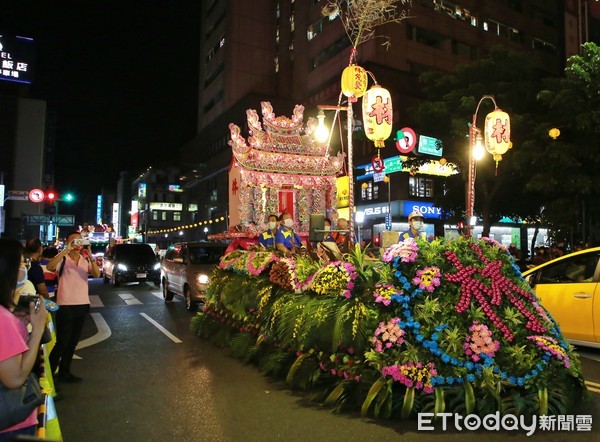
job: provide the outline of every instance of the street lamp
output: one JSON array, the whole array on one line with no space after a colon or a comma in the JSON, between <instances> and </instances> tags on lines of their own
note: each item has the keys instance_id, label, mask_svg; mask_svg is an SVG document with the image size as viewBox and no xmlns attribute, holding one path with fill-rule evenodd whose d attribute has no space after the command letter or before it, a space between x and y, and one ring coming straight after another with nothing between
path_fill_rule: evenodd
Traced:
<instances>
[{"instance_id":1,"label":"street lamp","mask_svg":"<svg viewBox=\"0 0 600 442\"><path fill-rule=\"evenodd\" d=\"M503 113L498 107L493 96L489 95L484 95L478 103L469 128L469 159L468 180L466 186L466 215L465 236L471 236L471 231L474 224L474 209L476 168L475 161L483 158L484 152L482 144L482 132L477 126L477 116L481 103L486 99L490 99L494 105L494 110L486 116L484 137L485 135L485 147L488 152L492 154L496 163L496 171L503 154L512 146L510 142L510 123L507 114Z\"/></svg>"}]
</instances>

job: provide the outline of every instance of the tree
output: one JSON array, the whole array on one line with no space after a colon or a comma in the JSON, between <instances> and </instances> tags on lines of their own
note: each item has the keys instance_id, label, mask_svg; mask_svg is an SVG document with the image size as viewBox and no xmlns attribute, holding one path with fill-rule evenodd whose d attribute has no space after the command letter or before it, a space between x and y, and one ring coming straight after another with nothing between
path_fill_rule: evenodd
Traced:
<instances>
[{"instance_id":1,"label":"tree","mask_svg":"<svg viewBox=\"0 0 600 442\"><path fill-rule=\"evenodd\" d=\"M533 127L531 138L524 143L527 159L521 163L531 172L525 188L528 193L544 201L544 217L562 239L568 239L573 235L584 241L590 238L590 226L597 223L600 218L600 176L598 172L600 164L600 81L600 48L593 43L585 43L580 54L569 58L564 77L546 80L537 98L543 109L541 121ZM554 127L560 129L560 135L555 141L549 137L549 130Z\"/></svg>"},{"instance_id":2,"label":"tree","mask_svg":"<svg viewBox=\"0 0 600 442\"><path fill-rule=\"evenodd\" d=\"M481 97L488 95L494 96L498 107L509 113L511 121L511 138L514 147L503 156L496 173L496 165L490 154L477 164L475 199L475 212L483 217L483 234L488 235L491 224L506 216L524 218L532 213L539 213L539 205L533 199L519 198L525 186L528 172L514 158L514 153L520 150L531 129L530 125L534 115L540 108L540 104L536 99L538 87L541 81L541 73L535 67L529 54L511 51L501 47L493 48L487 57L472 63L458 66L453 74L434 72L424 73L421 78L428 101L421 104L416 110L416 118L422 132L430 133L442 141L445 159L456 165L460 173L448 179L444 195L437 203L445 210L458 214L465 206L465 187L468 171L468 125ZM493 104L490 99L482 102L477 119L477 126L482 129L486 114L493 110ZM417 163L423 160L411 159Z\"/></svg>"}]
</instances>

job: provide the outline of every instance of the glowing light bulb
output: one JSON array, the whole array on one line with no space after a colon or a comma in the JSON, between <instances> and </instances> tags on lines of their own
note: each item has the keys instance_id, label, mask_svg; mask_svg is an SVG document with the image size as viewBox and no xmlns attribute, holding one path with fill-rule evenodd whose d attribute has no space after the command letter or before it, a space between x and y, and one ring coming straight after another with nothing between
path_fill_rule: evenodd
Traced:
<instances>
[{"instance_id":1,"label":"glowing light bulb","mask_svg":"<svg viewBox=\"0 0 600 442\"><path fill-rule=\"evenodd\" d=\"M318 125L315 131L315 138L318 142L322 143L326 142L329 136L329 131L325 125L325 116L323 110L320 110L317 117L318 121Z\"/></svg>"},{"instance_id":2,"label":"glowing light bulb","mask_svg":"<svg viewBox=\"0 0 600 442\"><path fill-rule=\"evenodd\" d=\"M480 160L484 157L485 153L480 137L476 141L475 147L474 148L473 153L475 160L479 161Z\"/></svg>"}]
</instances>

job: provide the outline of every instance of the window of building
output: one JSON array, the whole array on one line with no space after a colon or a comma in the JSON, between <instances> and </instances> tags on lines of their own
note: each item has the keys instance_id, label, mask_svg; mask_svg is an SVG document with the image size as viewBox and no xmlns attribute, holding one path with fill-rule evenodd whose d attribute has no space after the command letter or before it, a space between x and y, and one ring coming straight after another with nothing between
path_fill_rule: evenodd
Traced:
<instances>
[{"instance_id":1,"label":"window of building","mask_svg":"<svg viewBox=\"0 0 600 442\"><path fill-rule=\"evenodd\" d=\"M312 61L312 69L315 69L326 62L328 60L341 52L346 48L350 46L350 41L346 35L345 35L339 39L315 57Z\"/></svg>"},{"instance_id":2,"label":"window of building","mask_svg":"<svg viewBox=\"0 0 600 442\"><path fill-rule=\"evenodd\" d=\"M407 38L418 43L440 49L443 42L449 39L449 37L438 33L433 31L427 30L414 26L407 26Z\"/></svg>"},{"instance_id":3,"label":"window of building","mask_svg":"<svg viewBox=\"0 0 600 442\"><path fill-rule=\"evenodd\" d=\"M363 188L361 185L361 199L364 201L377 200L379 197L378 192L379 194L379 186L372 181L368 181L367 184L367 188Z\"/></svg>"},{"instance_id":4,"label":"window of building","mask_svg":"<svg viewBox=\"0 0 600 442\"><path fill-rule=\"evenodd\" d=\"M206 57L206 61L207 63L214 58L217 53L225 44L225 38L226 37L222 36L221 37L217 43L209 50L208 51Z\"/></svg>"},{"instance_id":5,"label":"window of building","mask_svg":"<svg viewBox=\"0 0 600 442\"><path fill-rule=\"evenodd\" d=\"M556 46L548 42L534 37L532 40L532 46L533 48L552 55L557 55L558 51Z\"/></svg>"},{"instance_id":6,"label":"window of building","mask_svg":"<svg viewBox=\"0 0 600 442\"><path fill-rule=\"evenodd\" d=\"M223 10L219 16L213 21L209 21L209 24L208 29L205 34L205 39L208 40L212 34L219 26L224 20L226 16L226 10Z\"/></svg>"},{"instance_id":7,"label":"window of building","mask_svg":"<svg viewBox=\"0 0 600 442\"><path fill-rule=\"evenodd\" d=\"M409 176L409 195L416 197L433 197L433 179L425 177L417 176Z\"/></svg>"},{"instance_id":8,"label":"window of building","mask_svg":"<svg viewBox=\"0 0 600 442\"><path fill-rule=\"evenodd\" d=\"M166 221L167 219L167 212L165 211L161 211L161 219L162 221Z\"/></svg>"},{"instance_id":9,"label":"window of building","mask_svg":"<svg viewBox=\"0 0 600 442\"><path fill-rule=\"evenodd\" d=\"M157 221L158 219L158 211L152 211L152 220Z\"/></svg>"},{"instance_id":10,"label":"window of building","mask_svg":"<svg viewBox=\"0 0 600 442\"><path fill-rule=\"evenodd\" d=\"M205 88L221 74L224 69L224 63L220 63L211 73L207 75L204 82L204 86Z\"/></svg>"},{"instance_id":11,"label":"window of building","mask_svg":"<svg viewBox=\"0 0 600 442\"><path fill-rule=\"evenodd\" d=\"M274 58L275 72L278 73L280 68L279 63L279 57L277 56Z\"/></svg>"},{"instance_id":12,"label":"window of building","mask_svg":"<svg viewBox=\"0 0 600 442\"><path fill-rule=\"evenodd\" d=\"M475 59L477 52L476 48L464 43L459 41L453 40L452 44L453 54L463 57L471 59Z\"/></svg>"},{"instance_id":13,"label":"window of building","mask_svg":"<svg viewBox=\"0 0 600 442\"><path fill-rule=\"evenodd\" d=\"M174 212L173 213L173 221L181 221L181 212L176 211Z\"/></svg>"},{"instance_id":14,"label":"window of building","mask_svg":"<svg viewBox=\"0 0 600 442\"><path fill-rule=\"evenodd\" d=\"M209 111L222 99L224 94L223 89L221 89L215 95L204 107L203 109L205 113Z\"/></svg>"}]
</instances>

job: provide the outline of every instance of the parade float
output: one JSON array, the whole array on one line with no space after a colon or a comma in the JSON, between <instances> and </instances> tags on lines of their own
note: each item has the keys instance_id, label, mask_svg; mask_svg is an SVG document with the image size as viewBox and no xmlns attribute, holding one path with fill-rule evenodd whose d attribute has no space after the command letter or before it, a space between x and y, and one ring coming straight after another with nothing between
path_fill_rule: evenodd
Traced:
<instances>
[{"instance_id":1,"label":"parade float","mask_svg":"<svg viewBox=\"0 0 600 442\"><path fill-rule=\"evenodd\" d=\"M505 248L494 240L462 237L454 240L437 239L430 242L410 239L390 246L377 259L357 245L337 259L308 250L290 257L248 245L225 255L211 276L205 307L192 321L192 330L246 362L256 364L264 374L285 380L290 387L310 392L315 399L335 410L359 410L363 416L406 420L421 412L436 413L523 415L566 415L587 396L579 359L562 334L559 327L534 294ZM233 160L229 173L231 230L223 234L224 239L248 238L261 229L268 213L291 212L299 231L309 230L310 214L317 213L336 216L335 177L342 170L343 157L331 157L327 145L313 141L316 122L310 120L303 126L303 106L296 106L292 118L276 117L269 103L262 103L262 125L255 110L247 111L249 137L244 139L238 126L230 125ZM329 2L323 12L331 18L339 15L344 3L347 9L342 21L352 41L351 67L360 42L375 37L373 29L381 24L399 21L408 15L395 13L397 0L365 0L358 2ZM360 82L342 82L342 93L348 97L348 116L359 94L353 88L359 83L364 94L366 76L356 76L357 69L349 69ZM365 122L366 131L376 137L375 148L382 148L379 132ZM391 103L381 121L391 119ZM377 101L372 113L381 108L382 99ZM349 163L348 171L350 187L352 167Z\"/></svg>"},{"instance_id":2,"label":"parade float","mask_svg":"<svg viewBox=\"0 0 600 442\"><path fill-rule=\"evenodd\" d=\"M229 347L233 355L256 364L266 374L285 379L290 386L317 393L318 400L339 410L361 410L363 415L406 419L418 412L450 412L470 414L566 414L587 394L578 359L549 313L543 307L503 246L490 239L461 238L451 241L440 239L431 242L410 240L391 246L376 259L357 246L338 261L309 251L290 257L255 247L234 251L224 256L212 275L205 307L192 321L192 330L218 345ZM341 158L327 158L325 151L301 138L312 129L301 129L302 107L296 107L293 119L275 118L269 103L263 103L263 126L254 111L248 111L248 123L252 134L247 143L236 126L230 126L234 156L229 183L237 183L239 223L256 222L272 211L280 212L282 201L291 206L298 224L307 230L308 214L335 207L335 175L341 167Z\"/></svg>"}]
</instances>

